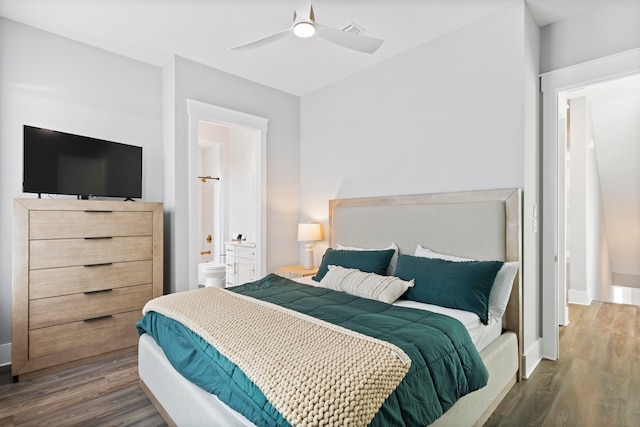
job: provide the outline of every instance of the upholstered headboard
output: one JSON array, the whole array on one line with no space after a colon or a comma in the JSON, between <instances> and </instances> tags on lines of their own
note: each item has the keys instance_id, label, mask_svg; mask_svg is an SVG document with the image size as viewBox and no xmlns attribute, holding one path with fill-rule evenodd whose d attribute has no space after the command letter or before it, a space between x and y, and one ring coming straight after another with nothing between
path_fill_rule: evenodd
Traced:
<instances>
[{"instance_id":1,"label":"upholstered headboard","mask_svg":"<svg viewBox=\"0 0 640 427\"><path fill-rule=\"evenodd\" d=\"M482 260L521 261L522 236L521 227L521 189L506 189L463 192L330 200L329 205L329 243L332 248L338 244L370 248L383 248L394 242L400 247L400 253L413 255L417 244L438 252ZM520 352L522 356L522 290L521 273L516 278L503 323L505 328L517 333Z\"/></svg>"}]
</instances>

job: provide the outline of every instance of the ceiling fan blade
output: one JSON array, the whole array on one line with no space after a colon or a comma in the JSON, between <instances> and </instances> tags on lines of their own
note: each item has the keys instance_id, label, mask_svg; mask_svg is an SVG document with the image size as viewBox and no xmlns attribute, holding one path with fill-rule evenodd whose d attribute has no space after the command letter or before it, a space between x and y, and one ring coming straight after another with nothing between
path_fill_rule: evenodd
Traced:
<instances>
[{"instance_id":1,"label":"ceiling fan blade","mask_svg":"<svg viewBox=\"0 0 640 427\"><path fill-rule=\"evenodd\" d=\"M289 27L289 29L279 32L258 40L241 45L230 48L236 50L240 50L251 49L263 46L281 39L285 37L290 34L291 30Z\"/></svg>"},{"instance_id":2,"label":"ceiling fan blade","mask_svg":"<svg viewBox=\"0 0 640 427\"><path fill-rule=\"evenodd\" d=\"M354 34L318 24L314 23L316 30L316 34L320 37L341 46L362 52L372 54L382 45L383 41L384 40L358 34Z\"/></svg>"}]
</instances>

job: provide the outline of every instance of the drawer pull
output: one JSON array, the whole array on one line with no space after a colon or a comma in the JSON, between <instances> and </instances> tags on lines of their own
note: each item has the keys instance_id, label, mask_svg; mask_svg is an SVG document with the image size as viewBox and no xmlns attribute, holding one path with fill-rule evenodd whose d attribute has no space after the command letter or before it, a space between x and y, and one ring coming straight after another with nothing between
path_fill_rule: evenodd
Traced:
<instances>
[{"instance_id":1,"label":"drawer pull","mask_svg":"<svg viewBox=\"0 0 640 427\"><path fill-rule=\"evenodd\" d=\"M85 213L111 213L114 211L110 210L84 210Z\"/></svg>"},{"instance_id":2,"label":"drawer pull","mask_svg":"<svg viewBox=\"0 0 640 427\"><path fill-rule=\"evenodd\" d=\"M83 266L85 267L94 267L109 266L114 264L110 262L106 262L108 263L103 263L89 264Z\"/></svg>"},{"instance_id":3,"label":"drawer pull","mask_svg":"<svg viewBox=\"0 0 640 427\"><path fill-rule=\"evenodd\" d=\"M107 239L111 239L114 237L110 236L103 236L101 237L86 237L83 239L88 240L94 240Z\"/></svg>"},{"instance_id":4,"label":"drawer pull","mask_svg":"<svg viewBox=\"0 0 640 427\"><path fill-rule=\"evenodd\" d=\"M95 294L108 292L112 292L114 290L112 289L102 289L104 290L100 290L88 291L84 292L85 295L90 295Z\"/></svg>"},{"instance_id":5,"label":"drawer pull","mask_svg":"<svg viewBox=\"0 0 640 427\"><path fill-rule=\"evenodd\" d=\"M104 315L106 316L101 316L93 318L85 319L84 318L84 322L88 323L96 321L108 319L114 317L111 315Z\"/></svg>"}]
</instances>

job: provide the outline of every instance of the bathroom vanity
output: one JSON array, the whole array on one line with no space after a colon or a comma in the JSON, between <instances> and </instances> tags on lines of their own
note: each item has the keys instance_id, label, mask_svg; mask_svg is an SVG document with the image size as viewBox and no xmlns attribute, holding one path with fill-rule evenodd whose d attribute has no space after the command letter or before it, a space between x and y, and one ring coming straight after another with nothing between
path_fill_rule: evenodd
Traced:
<instances>
[{"instance_id":1,"label":"bathroom vanity","mask_svg":"<svg viewBox=\"0 0 640 427\"><path fill-rule=\"evenodd\" d=\"M239 241L225 242L226 266L226 287L235 286L255 280L256 276L255 268L256 264L256 246L254 242Z\"/></svg>"}]
</instances>

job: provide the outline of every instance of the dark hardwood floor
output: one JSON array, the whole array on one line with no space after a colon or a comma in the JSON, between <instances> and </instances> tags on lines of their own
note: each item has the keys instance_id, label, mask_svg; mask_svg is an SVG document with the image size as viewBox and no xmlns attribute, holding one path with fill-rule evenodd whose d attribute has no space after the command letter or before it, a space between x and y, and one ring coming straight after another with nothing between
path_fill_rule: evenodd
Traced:
<instances>
[{"instance_id":1,"label":"dark hardwood floor","mask_svg":"<svg viewBox=\"0 0 640 427\"><path fill-rule=\"evenodd\" d=\"M0 427L15 426L158 426L167 426L140 387L137 366L137 353L129 353L115 358L105 359L75 368L13 384L9 367L0 368Z\"/></svg>"},{"instance_id":2,"label":"dark hardwood floor","mask_svg":"<svg viewBox=\"0 0 640 427\"><path fill-rule=\"evenodd\" d=\"M561 328L560 345L561 357L557 362L543 360L529 379L516 384L484 427L543 426L640 426L640 307L600 303L594 303L590 306L570 306L570 325ZM131 353L115 358L107 359L76 368L13 384L9 367L0 368L0 426L162 426L166 425L139 386L136 353Z\"/></svg>"}]
</instances>

